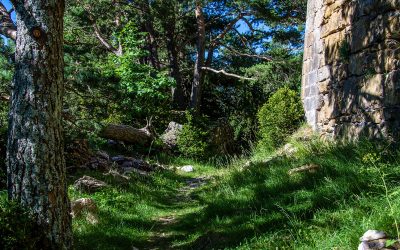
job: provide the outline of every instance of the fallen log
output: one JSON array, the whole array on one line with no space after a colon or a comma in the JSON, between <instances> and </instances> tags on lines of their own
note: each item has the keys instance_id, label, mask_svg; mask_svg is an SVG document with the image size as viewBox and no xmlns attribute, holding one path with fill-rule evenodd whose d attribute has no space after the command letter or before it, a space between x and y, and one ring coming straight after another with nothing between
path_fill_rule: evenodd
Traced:
<instances>
[{"instance_id":1,"label":"fallen log","mask_svg":"<svg viewBox=\"0 0 400 250\"><path fill-rule=\"evenodd\" d=\"M146 146L150 145L154 138L149 126L139 129L126 125L122 125L108 124L100 133L100 137L107 139L124 142L130 144L137 144L141 145Z\"/></svg>"}]
</instances>

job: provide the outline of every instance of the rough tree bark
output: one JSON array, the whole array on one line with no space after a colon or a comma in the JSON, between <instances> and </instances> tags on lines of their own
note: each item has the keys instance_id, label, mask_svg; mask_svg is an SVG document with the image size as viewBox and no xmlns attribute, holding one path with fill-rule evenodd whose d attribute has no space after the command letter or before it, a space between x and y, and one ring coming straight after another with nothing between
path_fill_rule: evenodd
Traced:
<instances>
[{"instance_id":1,"label":"rough tree bark","mask_svg":"<svg viewBox=\"0 0 400 250\"><path fill-rule=\"evenodd\" d=\"M202 4L200 0L196 0L195 13L197 25L197 31L198 35L197 42L197 56L195 64L194 73L194 77L192 85L190 104L190 108L196 110L194 111L199 111L200 107L201 97L201 93L203 73L202 67L204 66L205 48L205 22L203 12Z\"/></svg>"},{"instance_id":2,"label":"rough tree bark","mask_svg":"<svg viewBox=\"0 0 400 250\"><path fill-rule=\"evenodd\" d=\"M12 88L7 157L9 198L27 207L36 221L43 236L41 244L42 249L72 249L72 239L70 205L67 194L66 171L63 153L63 145L61 119L63 88L63 22L64 0L12 0L17 16L17 34L15 59L16 63L15 75Z\"/></svg>"},{"instance_id":3,"label":"rough tree bark","mask_svg":"<svg viewBox=\"0 0 400 250\"><path fill-rule=\"evenodd\" d=\"M182 78L180 70L179 60L176 41L175 36L175 27L176 23L175 16L175 12L170 14L174 16L164 24L166 32L166 39L169 63L170 65L170 76L174 78L177 85L171 89L173 104L176 108L183 110L185 107L185 98L183 85Z\"/></svg>"},{"instance_id":4,"label":"rough tree bark","mask_svg":"<svg viewBox=\"0 0 400 250\"><path fill-rule=\"evenodd\" d=\"M141 1L142 16L143 14L144 23L144 27L147 33L148 43L149 57L151 64L155 69L159 70L161 67L159 59L158 51L158 47L156 39L156 32L154 28L154 20L153 15L150 8L149 1L147 0L142 2Z\"/></svg>"}]
</instances>

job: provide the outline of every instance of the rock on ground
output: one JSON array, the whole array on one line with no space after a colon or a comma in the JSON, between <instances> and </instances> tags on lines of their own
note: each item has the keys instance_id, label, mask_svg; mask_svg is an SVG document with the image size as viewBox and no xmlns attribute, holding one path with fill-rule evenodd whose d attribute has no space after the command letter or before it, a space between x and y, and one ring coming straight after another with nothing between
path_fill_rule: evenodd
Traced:
<instances>
[{"instance_id":1,"label":"rock on ground","mask_svg":"<svg viewBox=\"0 0 400 250\"><path fill-rule=\"evenodd\" d=\"M193 172L194 171L194 167L190 165L185 165L187 166L180 167L179 169L184 172Z\"/></svg>"},{"instance_id":2,"label":"rock on ground","mask_svg":"<svg viewBox=\"0 0 400 250\"><path fill-rule=\"evenodd\" d=\"M112 176L114 179L115 180L119 182L125 182L131 179L130 178L130 177L120 173L116 170L114 169L110 169L109 172L108 172L102 175L108 176Z\"/></svg>"},{"instance_id":3,"label":"rock on ground","mask_svg":"<svg viewBox=\"0 0 400 250\"><path fill-rule=\"evenodd\" d=\"M290 175L293 175L297 173L306 173L304 172L310 173L314 173L318 171L321 167L319 165L313 164L310 164L297 168L292 169L288 171L289 176Z\"/></svg>"},{"instance_id":4,"label":"rock on ground","mask_svg":"<svg viewBox=\"0 0 400 250\"><path fill-rule=\"evenodd\" d=\"M107 184L105 182L101 181L89 176L84 176L75 181L74 186L75 190L82 192L92 193L97 191L102 188L107 186Z\"/></svg>"},{"instance_id":5,"label":"rock on ground","mask_svg":"<svg viewBox=\"0 0 400 250\"><path fill-rule=\"evenodd\" d=\"M97 224L98 223L97 212L97 206L94 200L90 198L81 198L71 202L71 214L73 218L76 218L82 215L82 214L86 214L86 219L89 223L93 224Z\"/></svg>"},{"instance_id":6,"label":"rock on ground","mask_svg":"<svg viewBox=\"0 0 400 250\"><path fill-rule=\"evenodd\" d=\"M166 146L166 147L170 149L174 149L177 147L177 143L178 137L182 130L183 126L181 124L171 121L173 122L170 122L167 128L161 136L161 139Z\"/></svg>"}]
</instances>

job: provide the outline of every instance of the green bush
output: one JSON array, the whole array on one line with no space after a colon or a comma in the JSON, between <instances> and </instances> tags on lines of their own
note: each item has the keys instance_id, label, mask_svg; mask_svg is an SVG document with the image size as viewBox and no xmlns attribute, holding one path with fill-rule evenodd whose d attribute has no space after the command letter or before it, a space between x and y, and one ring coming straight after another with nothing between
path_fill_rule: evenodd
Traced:
<instances>
[{"instance_id":1,"label":"green bush","mask_svg":"<svg viewBox=\"0 0 400 250\"><path fill-rule=\"evenodd\" d=\"M297 92L286 87L280 89L270 97L267 103L262 106L258 113L258 118L260 127L260 131L262 139L262 144L273 147L277 147L281 145L285 142L285 139L299 128L303 120L304 114L302 104L299 96Z\"/></svg>"},{"instance_id":2,"label":"green bush","mask_svg":"<svg viewBox=\"0 0 400 250\"><path fill-rule=\"evenodd\" d=\"M210 144L208 127L208 119L205 117L196 117L189 113L186 114L187 122L183 126L182 130L178 137L177 144L179 152L188 157L199 159L206 157Z\"/></svg>"},{"instance_id":3,"label":"green bush","mask_svg":"<svg viewBox=\"0 0 400 250\"><path fill-rule=\"evenodd\" d=\"M0 201L0 248L12 250L13 249L37 249L40 241L40 237L38 233L40 230L37 229L37 226L27 211L15 202L4 201Z\"/></svg>"}]
</instances>

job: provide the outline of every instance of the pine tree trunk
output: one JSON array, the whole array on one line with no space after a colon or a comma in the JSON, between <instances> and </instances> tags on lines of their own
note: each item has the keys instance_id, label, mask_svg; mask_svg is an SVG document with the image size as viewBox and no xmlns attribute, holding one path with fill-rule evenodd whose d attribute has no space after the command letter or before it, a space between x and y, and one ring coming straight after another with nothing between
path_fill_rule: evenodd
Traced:
<instances>
[{"instance_id":1,"label":"pine tree trunk","mask_svg":"<svg viewBox=\"0 0 400 250\"><path fill-rule=\"evenodd\" d=\"M194 75L191 94L190 107L191 108L199 112L200 107L201 97L201 93L203 77L203 72L202 68L204 64L205 50L205 23L201 1L196 1L196 5L195 12L197 24L198 31L197 50L197 56L195 64Z\"/></svg>"},{"instance_id":2,"label":"pine tree trunk","mask_svg":"<svg viewBox=\"0 0 400 250\"><path fill-rule=\"evenodd\" d=\"M72 233L71 228L70 205L67 194L66 171L63 153L63 145L61 121L61 116L63 89L63 22L64 0L14 0L13 2L17 17L16 66L15 75L12 88L7 159L8 171L8 183L9 197L27 207L39 225L39 229L43 234L43 240L41 244L43 249L72 249Z\"/></svg>"},{"instance_id":3,"label":"pine tree trunk","mask_svg":"<svg viewBox=\"0 0 400 250\"><path fill-rule=\"evenodd\" d=\"M154 19L148 0L144 1L140 4L143 12L144 26L144 27L148 35L147 34L148 39L148 43L149 57L151 64L155 69L160 70L161 67L159 59L158 51L158 47L156 39L156 32L154 28Z\"/></svg>"},{"instance_id":4,"label":"pine tree trunk","mask_svg":"<svg viewBox=\"0 0 400 250\"><path fill-rule=\"evenodd\" d=\"M171 89L172 94L173 106L181 110L185 109L185 98L184 91L181 74L180 69L178 54L175 38L175 16L172 20L168 20L164 27L166 31L167 48L170 67L170 76L174 78L177 85Z\"/></svg>"}]
</instances>

